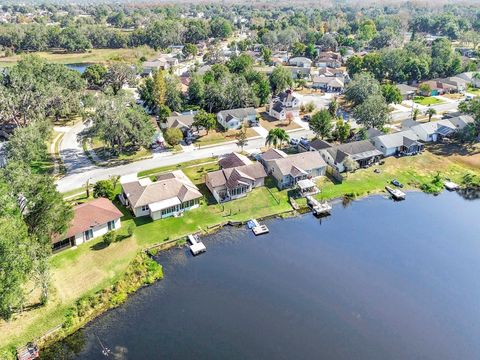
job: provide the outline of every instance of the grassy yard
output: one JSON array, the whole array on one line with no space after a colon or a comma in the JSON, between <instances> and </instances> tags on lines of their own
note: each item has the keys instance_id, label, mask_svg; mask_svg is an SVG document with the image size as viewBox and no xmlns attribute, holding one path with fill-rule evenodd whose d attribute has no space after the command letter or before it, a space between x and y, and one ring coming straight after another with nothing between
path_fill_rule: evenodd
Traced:
<instances>
[{"instance_id":1,"label":"grassy yard","mask_svg":"<svg viewBox=\"0 0 480 360\"><path fill-rule=\"evenodd\" d=\"M177 164L164 166L143 171L139 172L138 175L139 177L143 177L157 174L175 170L181 170L186 171L186 168L195 166L201 164L216 162L218 158L212 157L208 157L210 158L206 158L194 160Z\"/></svg>"},{"instance_id":2,"label":"grassy yard","mask_svg":"<svg viewBox=\"0 0 480 360\"><path fill-rule=\"evenodd\" d=\"M81 296L92 293L113 284L123 273L138 251L147 246L183 236L201 230L205 231L210 227L230 220L235 221L271 215L291 210L286 192L280 192L269 182L269 186L253 190L247 197L221 205L208 203L210 199L203 200L200 207L186 213L183 217L163 219L155 222L146 217L133 219L130 212L117 203L117 205L124 213L119 234L125 237L130 223L134 226L133 236L104 248L101 238L83 244L74 249L68 249L54 255L51 260L52 271L52 298L46 306L33 308L16 317L11 322L0 322L0 359L2 351L24 343L39 336L62 322L67 310ZM185 172L196 182L200 181L195 175L199 167L193 167ZM35 305L37 299L32 299L31 305Z\"/></svg>"},{"instance_id":3,"label":"grassy yard","mask_svg":"<svg viewBox=\"0 0 480 360\"><path fill-rule=\"evenodd\" d=\"M79 297L109 286L123 274L129 263L140 249L168 240L175 239L197 231L206 231L213 226L229 221L242 221L277 214L291 210L287 191L279 191L274 185L272 179L267 179L265 187L255 189L246 197L220 205L213 202L202 180L204 173L218 168L215 157L192 161L178 165L159 168L140 173L141 177L181 168L199 187L205 196L199 208L190 211L181 217L153 221L146 217L134 219L129 211L117 203L124 214L119 233L124 239L105 248L101 239L96 239L81 245L76 249L69 249L54 255L51 259L52 287L52 296L50 301L45 307L35 307L36 297L31 302L32 308L17 316L11 322L0 322L0 359L3 351L33 339L55 326L62 323L66 311ZM326 179L317 181L322 192L317 196L321 199L332 199L345 195L360 196L383 191L385 185L395 178L406 185L406 189L417 188L421 184L429 181L438 173L459 183L464 173L473 172L480 175L480 149L471 149L467 155L456 149L432 148L419 156L398 158L386 158L384 164L366 169L362 169L348 175L343 184L335 184ZM133 227L133 236L125 239L129 226ZM381 170L378 174L373 171L376 167ZM440 154L448 149L448 154Z\"/></svg>"},{"instance_id":4,"label":"grassy yard","mask_svg":"<svg viewBox=\"0 0 480 360\"><path fill-rule=\"evenodd\" d=\"M480 96L480 89L478 88L469 87L466 91L468 93L476 95L476 96Z\"/></svg>"},{"instance_id":5,"label":"grassy yard","mask_svg":"<svg viewBox=\"0 0 480 360\"><path fill-rule=\"evenodd\" d=\"M358 170L354 173L348 174L346 179L340 184L335 184L325 178L319 180L318 184L322 192L318 196L319 199L329 199L341 197L346 194L354 196L361 196L384 191L384 187L389 184L391 180L396 179L403 183L407 189L418 189L421 184L431 181L438 171L442 177L449 178L453 181L460 183L463 175L470 171L480 174L480 167L470 166L465 162L465 157L459 156L441 157L426 151L422 154L417 156L397 158L391 157L386 159L384 164L365 169ZM380 173L373 172L377 167L380 171Z\"/></svg>"},{"instance_id":6,"label":"grassy yard","mask_svg":"<svg viewBox=\"0 0 480 360\"><path fill-rule=\"evenodd\" d=\"M416 96L413 101L418 104L426 106L431 105L435 105L443 103L443 101L442 101L437 98L431 96L427 97L421 96Z\"/></svg>"},{"instance_id":7,"label":"grassy yard","mask_svg":"<svg viewBox=\"0 0 480 360\"><path fill-rule=\"evenodd\" d=\"M260 115L260 126L264 127L265 129L270 130L274 128L281 128L285 130L289 130L298 129L301 127L298 124L293 121L289 123L286 121L282 121L274 118L270 116L265 112L261 112Z\"/></svg>"},{"instance_id":8,"label":"grassy yard","mask_svg":"<svg viewBox=\"0 0 480 360\"><path fill-rule=\"evenodd\" d=\"M125 61L131 63L135 63L139 61L141 57L149 58L154 57L156 53L153 49L146 47L138 47L140 48L126 49L93 49L83 53L42 52L36 52L35 54L51 62L65 64L96 63L106 63L114 61ZM15 55L13 56L0 58L0 66L10 66L19 61L22 57L22 55Z\"/></svg>"},{"instance_id":9,"label":"grassy yard","mask_svg":"<svg viewBox=\"0 0 480 360\"><path fill-rule=\"evenodd\" d=\"M124 153L116 155L112 154L102 141L97 138L93 138L91 142L91 148L98 157L103 161L109 164L109 165L117 163L126 163L136 161L147 158L151 157L153 155L149 149L141 148L135 148L131 147L124 149Z\"/></svg>"},{"instance_id":10,"label":"grassy yard","mask_svg":"<svg viewBox=\"0 0 480 360\"><path fill-rule=\"evenodd\" d=\"M197 139L194 144L201 147L207 145L211 145L229 141L235 141L236 137L240 130L233 130L223 131L220 129L215 130L210 130L209 133L202 136ZM259 136L259 134L253 129L247 126L246 131L247 138Z\"/></svg>"}]
</instances>

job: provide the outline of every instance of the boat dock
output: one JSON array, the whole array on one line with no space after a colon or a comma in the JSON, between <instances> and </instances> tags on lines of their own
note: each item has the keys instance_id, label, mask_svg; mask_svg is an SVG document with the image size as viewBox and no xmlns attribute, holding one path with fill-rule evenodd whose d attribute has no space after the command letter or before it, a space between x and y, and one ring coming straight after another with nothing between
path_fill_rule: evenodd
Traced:
<instances>
[{"instance_id":1,"label":"boat dock","mask_svg":"<svg viewBox=\"0 0 480 360\"><path fill-rule=\"evenodd\" d=\"M403 200L406 198L406 194L398 189L395 189L388 186L385 186L385 190L386 189L388 193L390 193L392 197L396 200Z\"/></svg>"},{"instance_id":2,"label":"boat dock","mask_svg":"<svg viewBox=\"0 0 480 360\"><path fill-rule=\"evenodd\" d=\"M311 207L314 214L314 215L318 216L327 215L331 213L332 207L328 202L323 202L323 203L311 196L307 196L306 198L307 200L307 204Z\"/></svg>"},{"instance_id":3,"label":"boat dock","mask_svg":"<svg viewBox=\"0 0 480 360\"><path fill-rule=\"evenodd\" d=\"M203 242L199 241L199 239L197 235L188 235L188 241L189 241L191 245L189 247L193 255L197 255L206 251L206 248Z\"/></svg>"},{"instance_id":4,"label":"boat dock","mask_svg":"<svg viewBox=\"0 0 480 360\"><path fill-rule=\"evenodd\" d=\"M252 219L247 222L247 227L253 231L253 232L256 236L264 234L269 233L269 230L267 226L263 224L257 223L259 222L255 219Z\"/></svg>"},{"instance_id":5,"label":"boat dock","mask_svg":"<svg viewBox=\"0 0 480 360\"><path fill-rule=\"evenodd\" d=\"M444 184L445 188L450 191L454 191L459 189L459 185L453 182L449 181L445 181Z\"/></svg>"}]
</instances>

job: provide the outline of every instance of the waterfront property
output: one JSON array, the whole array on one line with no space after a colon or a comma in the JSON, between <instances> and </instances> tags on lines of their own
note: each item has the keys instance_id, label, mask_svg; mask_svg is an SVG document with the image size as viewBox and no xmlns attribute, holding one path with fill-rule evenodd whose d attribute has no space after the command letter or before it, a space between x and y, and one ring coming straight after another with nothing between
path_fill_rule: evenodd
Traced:
<instances>
[{"instance_id":1,"label":"waterfront property","mask_svg":"<svg viewBox=\"0 0 480 360\"><path fill-rule=\"evenodd\" d=\"M122 192L120 196L122 203L131 209L135 217L149 216L154 220L174 216L180 216L186 211L198 207L202 195L198 189L184 173L180 169L169 173L161 174L154 183L150 178L143 178L139 179L136 174L122 176L120 180L122 188Z\"/></svg>"},{"instance_id":2,"label":"waterfront property","mask_svg":"<svg viewBox=\"0 0 480 360\"><path fill-rule=\"evenodd\" d=\"M248 108L243 108L224 110L220 111L217 115L217 120L220 125L226 130L233 129L240 129L245 122L248 126L253 126L257 125L256 110L252 107Z\"/></svg>"},{"instance_id":3,"label":"waterfront property","mask_svg":"<svg viewBox=\"0 0 480 360\"><path fill-rule=\"evenodd\" d=\"M339 172L343 172L347 170L346 162L349 158L357 163L359 167L366 167L378 161L383 155L369 140L362 140L333 146L322 149L320 153L325 161Z\"/></svg>"},{"instance_id":4,"label":"waterfront property","mask_svg":"<svg viewBox=\"0 0 480 360\"><path fill-rule=\"evenodd\" d=\"M73 209L74 216L67 231L64 235L55 237L52 241L53 250L59 250L78 245L101 236L110 231L121 228L121 220L122 214L111 201L105 198L97 198L97 199L75 206Z\"/></svg>"},{"instance_id":5,"label":"waterfront property","mask_svg":"<svg viewBox=\"0 0 480 360\"><path fill-rule=\"evenodd\" d=\"M218 161L222 169L217 171L207 173L206 178L206 185L218 203L236 199L245 196L255 188L259 187L264 185L264 180L267 175L261 163L252 163L249 159L242 155L237 153L233 153Z\"/></svg>"},{"instance_id":6,"label":"waterfront property","mask_svg":"<svg viewBox=\"0 0 480 360\"><path fill-rule=\"evenodd\" d=\"M456 117L448 119L444 119L436 121L424 123L418 123L412 122L410 128L414 132L418 135L419 139L425 142L435 142L452 135L457 131L462 129L470 123L474 123L474 119L468 115L464 115L462 116Z\"/></svg>"},{"instance_id":7,"label":"waterfront property","mask_svg":"<svg viewBox=\"0 0 480 360\"><path fill-rule=\"evenodd\" d=\"M314 151L304 152L292 155L288 155L278 150L268 151L262 155L262 162L264 165L267 173L275 178L278 188L281 189L289 188L294 186L301 180L314 178L325 175L327 164L318 152Z\"/></svg>"},{"instance_id":8,"label":"waterfront property","mask_svg":"<svg viewBox=\"0 0 480 360\"><path fill-rule=\"evenodd\" d=\"M390 134L382 135L376 137L372 139L372 141L376 148L383 153L384 156L401 155L414 155L422 151L425 145L419 142L420 138L414 131L410 130L405 130L399 132Z\"/></svg>"}]
</instances>

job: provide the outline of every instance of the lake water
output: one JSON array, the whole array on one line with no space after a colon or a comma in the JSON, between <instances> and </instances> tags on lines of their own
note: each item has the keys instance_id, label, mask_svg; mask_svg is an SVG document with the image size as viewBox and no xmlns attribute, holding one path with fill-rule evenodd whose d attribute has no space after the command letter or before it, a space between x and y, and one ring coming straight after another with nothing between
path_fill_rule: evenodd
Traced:
<instances>
[{"instance_id":1,"label":"lake water","mask_svg":"<svg viewBox=\"0 0 480 360\"><path fill-rule=\"evenodd\" d=\"M65 64L66 67L70 69L75 70L83 74L86 68L92 64L86 63L75 63L73 64Z\"/></svg>"},{"instance_id":2,"label":"lake water","mask_svg":"<svg viewBox=\"0 0 480 360\"><path fill-rule=\"evenodd\" d=\"M120 359L434 359L480 359L480 201L468 201L453 193L444 193L436 197L418 193L409 193L406 201L397 203L379 196L352 203L345 208L338 204L329 218L318 220L310 214L290 219L266 221L271 234L255 238L251 232L244 229L227 228L204 239L208 251L194 259L186 249L174 249L159 256L158 261L164 265L166 279L135 294L121 307L105 314L87 326L77 337L83 348L78 359L102 359L100 342L112 350L111 358Z\"/></svg>"}]
</instances>

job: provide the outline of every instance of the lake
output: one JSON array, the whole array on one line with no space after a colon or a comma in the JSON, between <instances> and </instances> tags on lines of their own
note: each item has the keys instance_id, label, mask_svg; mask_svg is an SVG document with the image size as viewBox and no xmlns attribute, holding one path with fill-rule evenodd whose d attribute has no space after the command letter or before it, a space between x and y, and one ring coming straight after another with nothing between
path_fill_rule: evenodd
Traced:
<instances>
[{"instance_id":1,"label":"lake","mask_svg":"<svg viewBox=\"0 0 480 360\"><path fill-rule=\"evenodd\" d=\"M227 228L203 239L208 252L193 258L186 249L174 249L159 255L158 260L164 267L165 279L133 295L124 305L101 316L77 334L78 359L103 359L100 342L112 350L111 358L120 359L439 359L480 359L480 201L468 201L454 193L446 192L436 197L418 193L408 193L406 201L396 202L377 196L354 202L347 206L335 205L331 217L320 220L309 214L293 218L269 220L270 234L256 238L246 229Z\"/></svg>"}]
</instances>

